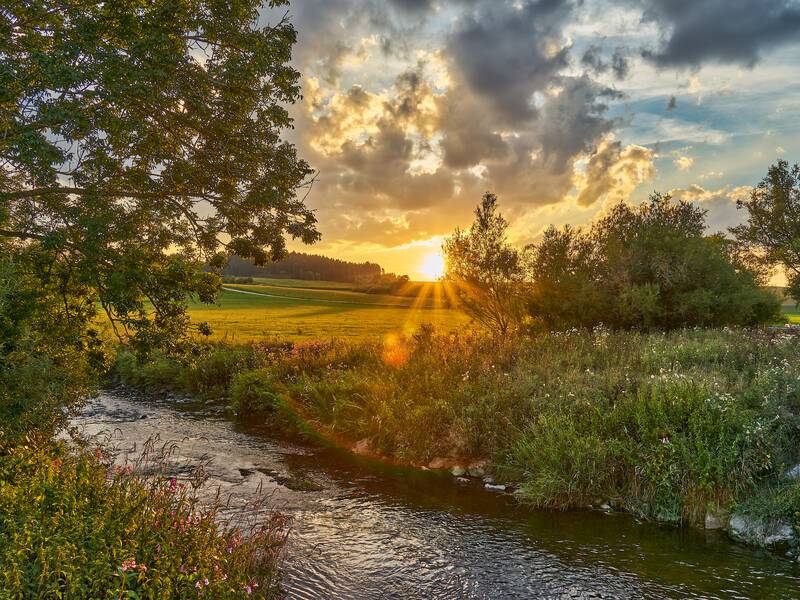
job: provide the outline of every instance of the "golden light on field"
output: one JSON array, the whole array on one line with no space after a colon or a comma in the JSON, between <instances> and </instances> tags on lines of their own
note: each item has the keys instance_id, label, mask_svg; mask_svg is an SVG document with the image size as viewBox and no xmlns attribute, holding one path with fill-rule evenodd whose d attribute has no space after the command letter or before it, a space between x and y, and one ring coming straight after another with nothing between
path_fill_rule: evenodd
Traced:
<instances>
[{"instance_id":1,"label":"golden light on field","mask_svg":"<svg viewBox=\"0 0 800 600\"><path fill-rule=\"evenodd\" d=\"M418 270L419 272L426 280L433 281L440 279L445 273L445 260L441 253L435 252L425 256Z\"/></svg>"}]
</instances>

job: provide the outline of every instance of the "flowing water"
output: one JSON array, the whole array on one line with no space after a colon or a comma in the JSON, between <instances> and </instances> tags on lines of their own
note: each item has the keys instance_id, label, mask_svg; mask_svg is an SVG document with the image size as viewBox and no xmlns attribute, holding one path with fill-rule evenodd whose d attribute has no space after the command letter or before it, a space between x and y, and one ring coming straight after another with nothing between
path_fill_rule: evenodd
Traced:
<instances>
[{"instance_id":1,"label":"flowing water","mask_svg":"<svg viewBox=\"0 0 800 600\"><path fill-rule=\"evenodd\" d=\"M237 506L260 493L270 495L270 505L293 518L284 568L284 586L290 598L348 599L569 598L800 598L800 566L789 560L734 544L722 534L679 529L638 522L626 515L589 512L531 511L517 505L509 496L484 490L478 482L461 486L448 476L390 467L335 449L283 439L265 430L242 428L225 419L219 412L196 404L155 401L124 391L107 391L91 402L73 422L88 435L108 439L119 452L118 460L136 457L149 438L176 442L175 464L207 464L209 494L217 488Z\"/></svg>"}]
</instances>

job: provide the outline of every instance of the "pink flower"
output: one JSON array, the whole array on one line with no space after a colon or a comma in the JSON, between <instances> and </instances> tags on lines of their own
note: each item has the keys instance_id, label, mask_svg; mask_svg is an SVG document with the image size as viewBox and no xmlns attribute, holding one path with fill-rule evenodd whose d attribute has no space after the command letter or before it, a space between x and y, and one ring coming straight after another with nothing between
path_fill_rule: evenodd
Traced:
<instances>
[{"instance_id":1,"label":"pink flower","mask_svg":"<svg viewBox=\"0 0 800 600\"><path fill-rule=\"evenodd\" d=\"M126 560L122 562L121 569L124 573L125 572L129 569L134 569L136 566L136 560L133 558Z\"/></svg>"},{"instance_id":2,"label":"pink flower","mask_svg":"<svg viewBox=\"0 0 800 600\"><path fill-rule=\"evenodd\" d=\"M247 585L246 585L244 589L244 590L248 595L252 594L252 590L251 586Z\"/></svg>"},{"instance_id":3,"label":"pink flower","mask_svg":"<svg viewBox=\"0 0 800 600\"><path fill-rule=\"evenodd\" d=\"M169 489L170 493L174 494L177 490L177 481L175 477L171 477L169 484Z\"/></svg>"}]
</instances>

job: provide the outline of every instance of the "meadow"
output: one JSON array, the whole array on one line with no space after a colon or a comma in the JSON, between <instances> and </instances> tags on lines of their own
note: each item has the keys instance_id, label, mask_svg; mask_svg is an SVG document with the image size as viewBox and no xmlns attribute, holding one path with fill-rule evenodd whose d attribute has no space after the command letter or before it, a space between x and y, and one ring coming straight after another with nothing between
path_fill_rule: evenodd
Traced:
<instances>
[{"instance_id":1,"label":"meadow","mask_svg":"<svg viewBox=\"0 0 800 600\"><path fill-rule=\"evenodd\" d=\"M215 306L195 302L190 305L189 313L193 320L207 322L212 328L212 340L230 343L244 343L253 341L380 337L389 333L411 333L424 324L430 324L440 331L457 331L469 326L470 320L462 311L444 307L441 299L444 293L432 284L419 298L359 293L330 282L296 282L292 280L259 279L251 285L226 284Z\"/></svg>"}]
</instances>

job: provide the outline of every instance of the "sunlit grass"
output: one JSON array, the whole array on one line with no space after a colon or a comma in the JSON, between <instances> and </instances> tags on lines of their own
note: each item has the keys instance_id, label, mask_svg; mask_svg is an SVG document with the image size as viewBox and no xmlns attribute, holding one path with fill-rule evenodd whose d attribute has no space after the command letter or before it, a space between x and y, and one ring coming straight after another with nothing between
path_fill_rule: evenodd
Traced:
<instances>
[{"instance_id":1,"label":"sunlit grass","mask_svg":"<svg viewBox=\"0 0 800 600\"><path fill-rule=\"evenodd\" d=\"M462 311L445 308L422 308L414 305L414 298L397 298L402 302L395 306L379 305L375 297L365 294L357 294L364 302L319 302L320 298L298 299L251 295L224 290L220 295L218 305L191 304L189 314L194 321L207 321L213 330L212 339L238 343L275 339L323 339L338 338L347 339L377 337L392 333L411 333L424 323L432 324L439 331L452 331L461 330L469 326L470 320Z\"/></svg>"}]
</instances>

